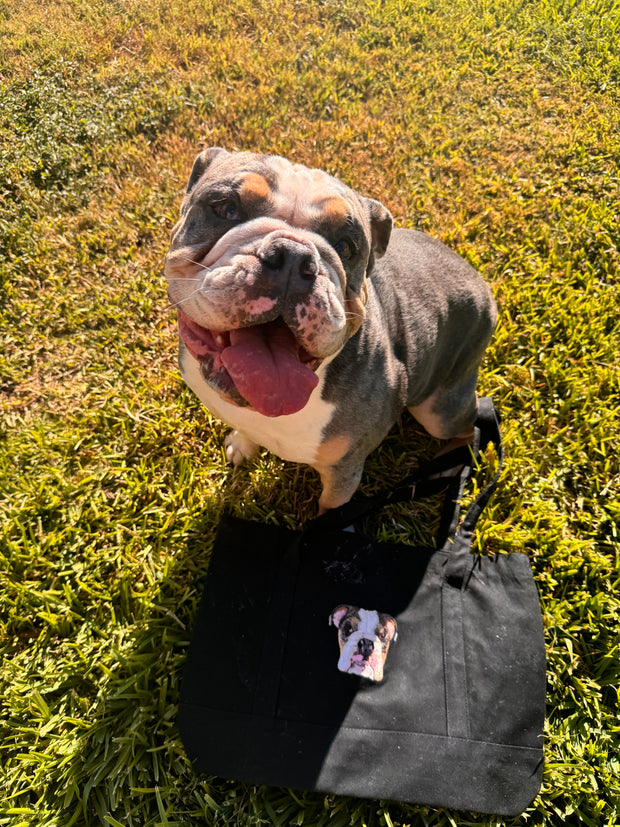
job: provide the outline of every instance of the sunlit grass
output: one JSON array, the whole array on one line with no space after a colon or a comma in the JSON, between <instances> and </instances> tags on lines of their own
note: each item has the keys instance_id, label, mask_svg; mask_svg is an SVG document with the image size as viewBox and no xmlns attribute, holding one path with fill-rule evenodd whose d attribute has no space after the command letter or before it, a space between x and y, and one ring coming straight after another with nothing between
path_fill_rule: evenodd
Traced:
<instances>
[{"instance_id":1,"label":"sunlit grass","mask_svg":"<svg viewBox=\"0 0 620 827\"><path fill-rule=\"evenodd\" d=\"M0 1L0 327L1 691L0 823L18 827L69 827L73 825L383 825L618 824L619 810L620 573L618 560L620 509L618 341L620 5L612 0L517 3L319 0L211 3L195 0L38 3ZM294 526L313 515L320 486L315 474L266 454L232 474L221 451L225 429L200 406L177 377L175 316L167 307L161 265L191 163L198 147L211 144L278 153L330 171L389 206L399 223L429 231L470 259L492 285L500 305L500 323L481 375L480 391L493 396L503 415L508 467L479 535L485 549L529 551L543 605L549 666L546 765L543 792L521 819L505 820L381 802L364 802L194 777L174 728L181 671L215 526L224 507L242 516ZM402 474L435 445L405 419L368 463L362 487L370 491ZM437 512L432 502L407 515L401 508L370 528L383 538L427 542Z\"/></svg>"}]
</instances>

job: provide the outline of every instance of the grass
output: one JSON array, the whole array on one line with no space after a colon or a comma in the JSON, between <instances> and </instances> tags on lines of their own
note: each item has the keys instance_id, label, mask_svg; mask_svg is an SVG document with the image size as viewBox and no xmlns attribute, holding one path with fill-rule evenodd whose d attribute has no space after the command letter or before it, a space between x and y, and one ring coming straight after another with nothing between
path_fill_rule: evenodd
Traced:
<instances>
[{"instance_id":1,"label":"grass","mask_svg":"<svg viewBox=\"0 0 620 827\"><path fill-rule=\"evenodd\" d=\"M260 0L227 6L202 0L21 1L0 3L0 272L2 286L0 366L1 649L0 826L25 827L200 825L387 826L620 824L620 699L619 434L620 4L615 0L497 0L383 0ZM528 550L541 594L548 656L546 768L542 793L522 817L506 820L378 801L366 802L194 777L174 724L181 671L215 525L224 506L236 514L296 526L312 515L319 489L315 474L266 455L234 475L225 468L222 450L223 427L204 411L177 377L175 316L166 306L161 260L197 147L212 144L279 153L328 170L387 204L400 223L433 233L473 262L493 286L500 306L500 325L485 362L479 389L494 397L503 414L508 460L502 483L479 533L487 550ZM405 419L367 463L366 491L399 476L433 445ZM410 517L400 509L372 528L382 537L422 540L434 514L432 503Z\"/></svg>"}]
</instances>

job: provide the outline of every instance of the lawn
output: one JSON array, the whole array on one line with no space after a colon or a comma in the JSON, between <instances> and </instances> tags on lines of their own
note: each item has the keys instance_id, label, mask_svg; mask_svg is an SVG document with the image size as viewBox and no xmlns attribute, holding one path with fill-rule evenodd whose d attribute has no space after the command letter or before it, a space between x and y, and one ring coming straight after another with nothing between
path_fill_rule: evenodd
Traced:
<instances>
[{"instance_id":1,"label":"lawn","mask_svg":"<svg viewBox=\"0 0 620 827\"><path fill-rule=\"evenodd\" d=\"M0 755L0 824L12 827L254 825L360 826L620 824L620 469L619 292L620 226L620 2L614 0L271 0L158 0L1 0L0 5L0 511ZM224 428L201 407L177 375L175 312L168 307L161 263L197 149L211 145L271 152L325 169L389 206L398 223L430 232L471 261L494 288L501 319L481 373L480 392L493 397L503 416L507 461L500 488L478 532L485 551L527 550L540 591L548 657L546 764L542 793L519 819L503 819L380 801L363 801L195 777L174 724L182 669L216 524L224 508L240 515L296 527L315 513L319 477L266 453L233 474L223 457ZM400 475L437 447L405 418L369 460L361 487L368 491ZM370 528L379 536L416 542L433 522L432 504L408 514L401 509Z\"/></svg>"}]
</instances>

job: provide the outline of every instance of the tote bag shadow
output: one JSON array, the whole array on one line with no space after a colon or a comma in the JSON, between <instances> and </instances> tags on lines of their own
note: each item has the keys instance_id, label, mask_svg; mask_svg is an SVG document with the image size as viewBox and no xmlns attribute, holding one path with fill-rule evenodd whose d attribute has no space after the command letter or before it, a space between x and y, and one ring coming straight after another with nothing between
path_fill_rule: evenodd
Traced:
<instances>
[{"instance_id":1,"label":"tote bag shadow","mask_svg":"<svg viewBox=\"0 0 620 827\"><path fill-rule=\"evenodd\" d=\"M487 557L472 553L472 536L478 519L500 477L502 448L498 422L491 400L481 398L476 433L476 453L494 441L500 454L500 468L457 527L457 505L467 473L452 492L448 534L438 549L373 542L346 529L352 519L388 503L424 494L447 482L426 479L455 459L450 457L431 462L394 489L327 513L300 533L225 516L219 527L184 673L178 721L186 751L197 771L241 781L507 815L522 813L536 795L542 782L545 687L545 652L538 594L527 556L518 552Z\"/></svg>"}]
</instances>

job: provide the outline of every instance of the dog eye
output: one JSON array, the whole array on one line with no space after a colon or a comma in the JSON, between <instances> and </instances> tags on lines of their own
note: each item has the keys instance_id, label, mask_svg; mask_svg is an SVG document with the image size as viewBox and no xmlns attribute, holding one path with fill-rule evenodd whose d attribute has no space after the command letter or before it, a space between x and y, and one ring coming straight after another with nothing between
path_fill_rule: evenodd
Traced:
<instances>
[{"instance_id":1,"label":"dog eye","mask_svg":"<svg viewBox=\"0 0 620 827\"><path fill-rule=\"evenodd\" d=\"M238 221L242 218L240 212L236 204L232 201L226 201L211 206L216 215L224 220L231 221Z\"/></svg>"},{"instance_id":2,"label":"dog eye","mask_svg":"<svg viewBox=\"0 0 620 827\"><path fill-rule=\"evenodd\" d=\"M350 635L352 631L352 627L350 623L351 622L346 621L341 628L342 633L345 637Z\"/></svg>"},{"instance_id":3,"label":"dog eye","mask_svg":"<svg viewBox=\"0 0 620 827\"><path fill-rule=\"evenodd\" d=\"M355 246L351 240L347 238L342 238L333 245L334 249L341 259L346 260L352 259L355 254L356 250Z\"/></svg>"}]
</instances>

